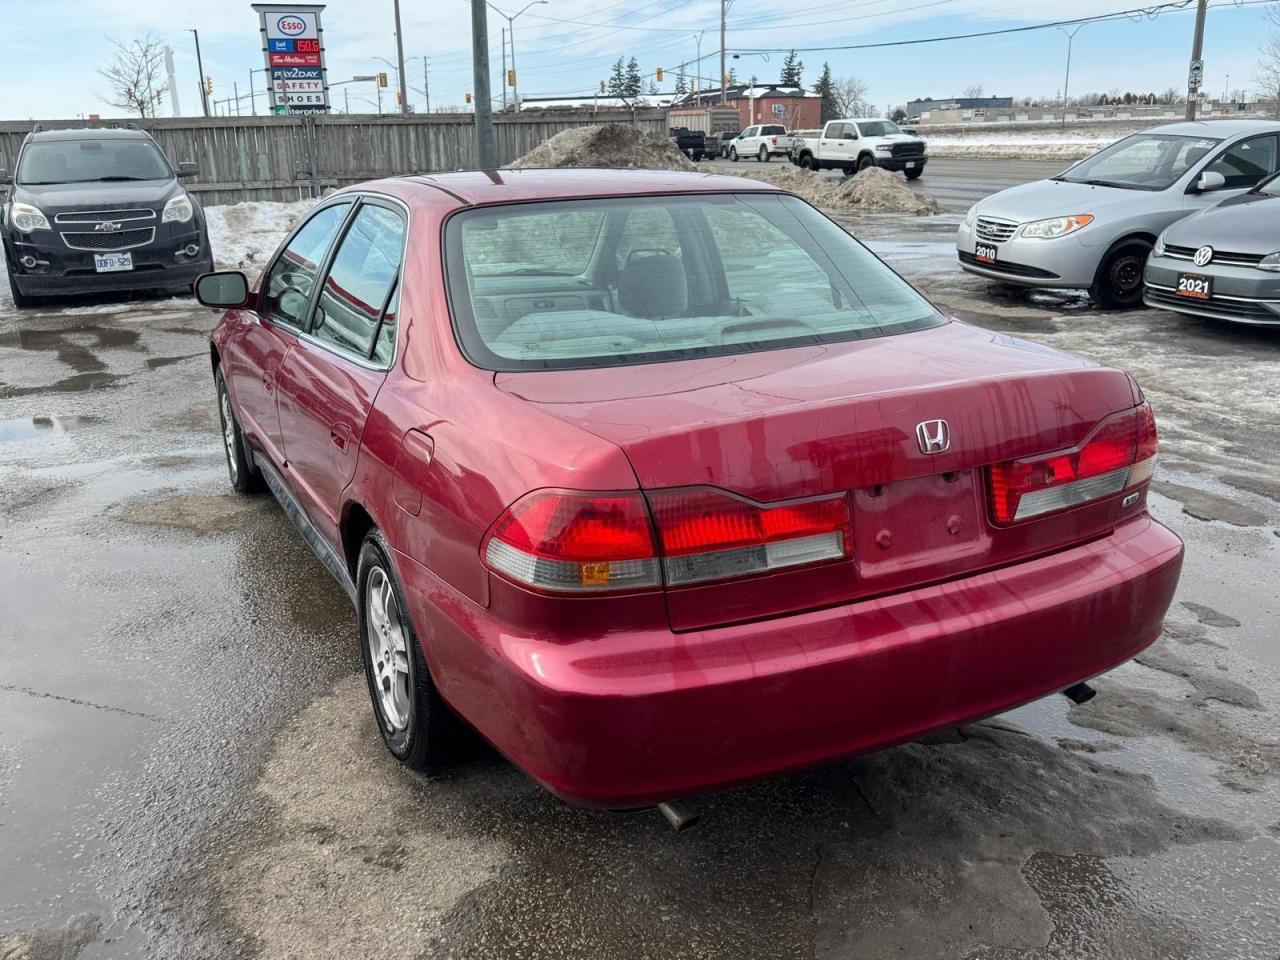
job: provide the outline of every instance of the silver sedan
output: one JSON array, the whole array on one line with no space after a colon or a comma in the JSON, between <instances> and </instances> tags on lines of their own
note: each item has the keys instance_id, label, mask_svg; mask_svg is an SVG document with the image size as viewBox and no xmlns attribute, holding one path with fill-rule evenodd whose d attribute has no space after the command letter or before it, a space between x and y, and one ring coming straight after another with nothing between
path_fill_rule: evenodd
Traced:
<instances>
[{"instance_id":1,"label":"silver sedan","mask_svg":"<svg viewBox=\"0 0 1280 960\"><path fill-rule=\"evenodd\" d=\"M1107 307L1130 308L1142 303L1144 265L1158 235L1177 220L1249 190L1280 169L1280 122L1262 120L1217 120L1164 125L1120 140L1051 179L1018 186L983 199L969 211L957 235L957 252L963 270L1011 285L1088 289L1096 302Z\"/></svg>"},{"instance_id":2,"label":"silver sedan","mask_svg":"<svg viewBox=\"0 0 1280 960\"><path fill-rule=\"evenodd\" d=\"M1146 267L1144 301L1150 306L1198 316L1249 324L1280 326L1280 178L1275 178L1247 193L1179 221L1159 236Z\"/></svg>"}]
</instances>

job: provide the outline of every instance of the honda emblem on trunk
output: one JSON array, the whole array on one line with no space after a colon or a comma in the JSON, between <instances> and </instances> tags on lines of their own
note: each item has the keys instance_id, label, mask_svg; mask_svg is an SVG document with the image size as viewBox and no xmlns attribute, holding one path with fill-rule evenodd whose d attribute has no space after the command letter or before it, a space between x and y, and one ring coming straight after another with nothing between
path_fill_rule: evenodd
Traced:
<instances>
[{"instance_id":1,"label":"honda emblem on trunk","mask_svg":"<svg viewBox=\"0 0 1280 960\"><path fill-rule=\"evenodd\" d=\"M917 424L916 432L919 448L923 454L934 454L944 452L950 447L950 431L947 421L939 419L926 421Z\"/></svg>"}]
</instances>

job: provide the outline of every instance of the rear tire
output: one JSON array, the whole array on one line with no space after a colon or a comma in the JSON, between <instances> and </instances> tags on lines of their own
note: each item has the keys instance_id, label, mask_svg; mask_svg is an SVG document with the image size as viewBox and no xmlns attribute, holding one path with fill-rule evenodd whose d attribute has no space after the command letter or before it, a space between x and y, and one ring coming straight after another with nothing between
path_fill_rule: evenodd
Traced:
<instances>
[{"instance_id":1,"label":"rear tire","mask_svg":"<svg viewBox=\"0 0 1280 960\"><path fill-rule=\"evenodd\" d=\"M846 166L842 168L842 172L845 177L849 177L854 175L857 171L855 167L851 166Z\"/></svg>"},{"instance_id":2,"label":"rear tire","mask_svg":"<svg viewBox=\"0 0 1280 960\"><path fill-rule=\"evenodd\" d=\"M249 447L235 417L234 410L223 373L219 366L215 374L215 380L219 418L230 483L237 492L244 494L254 493L262 489L262 479L253 463Z\"/></svg>"},{"instance_id":3,"label":"rear tire","mask_svg":"<svg viewBox=\"0 0 1280 960\"><path fill-rule=\"evenodd\" d=\"M1146 261L1152 247L1146 240L1132 239L1120 243L1107 252L1100 264L1089 292L1093 300L1104 309L1133 309L1142 306L1143 274Z\"/></svg>"},{"instance_id":4,"label":"rear tire","mask_svg":"<svg viewBox=\"0 0 1280 960\"><path fill-rule=\"evenodd\" d=\"M767 148L762 145L758 153L758 161L761 163L767 163L770 159L770 154Z\"/></svg>"},{"instance_id":5,"label":"rear tire","mask_svg":"<svg viewBox=\"0 0 1280 960\"><path fill-rule=\"evenodd\" d=\"M357 570L358 621L365 671L373 708L385 745L395 758L411 769L430 774L441 770L457 756L458 746L464 741L462 723L442 699L431 677L406 605L404 591L390 557L392 552L382 533L376 527L366 536L359 555Z\"/></svg>"},{"instance_id":6,"label":"rear tire","mask_svg":"<svg viewBox=\"0 0 1280 960\"><path fill-rule=\"evenodd\" d=\"M736 147L731 147L729 151L729 159L733 162L738 162L739 158Z\"/></svg>"},{"instance_id":7,"label":"rear tire","mask_svg":"<svg viewBox=\"0 0 1280 960\"><path fill-rule=\"evenodd\" d=\"M811 154L801 157L801 167L807 169L814 173L820 173L821 169L820 165L816 157Z\"/></svg>"}]
</instances>

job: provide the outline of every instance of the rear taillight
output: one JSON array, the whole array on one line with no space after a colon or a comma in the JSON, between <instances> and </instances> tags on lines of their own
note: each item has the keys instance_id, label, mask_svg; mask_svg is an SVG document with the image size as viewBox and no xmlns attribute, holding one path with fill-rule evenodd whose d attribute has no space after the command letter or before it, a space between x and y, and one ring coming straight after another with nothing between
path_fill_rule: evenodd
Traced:
<instances>
[{"instance_id":1,"label":"rear taillight","mask_svg":"<svg viewBox=\"0 0 1280 960\"><path fill-rule=\"evenodd\" d=\"M769 505L758 504L713 489L650 492L649 499L658 533L665 581L672 586L732 578L847 557L850 547L848 504L844 496Z\"/></svg>"},{"instance_id":2,"label":"rear taillight","mask_svg":"<svg viewBox=\"0 0 1280 960\"><path fill-rule=\"evenodd\" d=\"M488 568L530 587L553 592L591 592L651 589L662 585L681 586L746 576L845 558L850 552L849 512L845 496L762 505L711 488L650 492L648 506L640 493L599 494L538 490L512 505L494 524L481 547Z\"/></svg>"},{"instance_id":3,"label":"rear taillight","mask_svg":"<svg viewBox=\"0 0 1280 960\"><path fill-rule=\"evenodd\" d=\"M652 588L661 585L648 512L640 493L590 494L539 490L514 503L493 525L481 549L488 567L524 584L551 591L585 592Z\"/></svg>"},{"instance_id":4,"label":"rear taillight","mask_svg":"<svg viewBox=\"0 0 1280 960\"><path fill-rule=\"evenodd\" d=\"M772 135L771 140L771 144L776 146L777 142L777 137Z\"/></svg>"},{"instance_id":5,"label":"rear taillight","mask_svg":"<svg viewBox=\"0 0 1280 960\"><path fill-rule=\"evenodd\" d=\"M1078 449L1045 457L995 464L988 469L993 518L997 523L1008 524L1094 501L1146 483L1152 477L1158 445L1154 418L1150 406L1146 402L1133 410L1104 421Z\"/></svg>"}]
</instances>

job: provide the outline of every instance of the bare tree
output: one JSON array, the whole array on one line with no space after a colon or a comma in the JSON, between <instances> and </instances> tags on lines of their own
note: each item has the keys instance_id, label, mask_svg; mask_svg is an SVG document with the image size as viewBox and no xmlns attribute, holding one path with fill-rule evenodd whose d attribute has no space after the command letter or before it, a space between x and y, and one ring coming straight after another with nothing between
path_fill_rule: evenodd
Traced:
<instances>
[{"instance_id":1,"label":"bare tree","mask_svg":"<svg viewBox=\"0 0 1280 960\"><path fill-rule=\"evenodd\" d=\"M1270 26L1270 30L1264 44L1260 49L1260 58L1255 78L1259 86L1259 99L1269 103L1274 117L1280 120L1280 8L1273 5L1266 8L1265 15Z\"/></svg>"},{"instance_id":2,"label":"bare tree","mask_svg":"<svg viewBox=\"0 0 1280 960\"><path fill-rule=\"evenodd\" d=\"M840 117L854 117L865 116L868 106L865 99L868 88L867 84L854 75L834 79L832 95L839 110Z\"/></svg>"},{"instance_id":3,"label":"bare tree","mask_svg":"<svg viewBox=\"0 0 1280 960\"><path fill-rule=\"evenodd\" d=\"M163 44L150 33L127 43L110 39L115 52L112 62L97 71L110 84L111 96L102 98L105 102L143 117L155 116L163 98L161 78L164 74L165 49Z\"/></svg>"},{"instance_id":4,"label":"bare tree","mask_svg":"<svg viewBox=\"0 0 1280 960\"><path fill-rule=\"evenodd\" d=\"M965 88L961 97L968 99L982 98L984 95L984 86L980 84L974 84Z\"/></svg>"}]
</instances>

